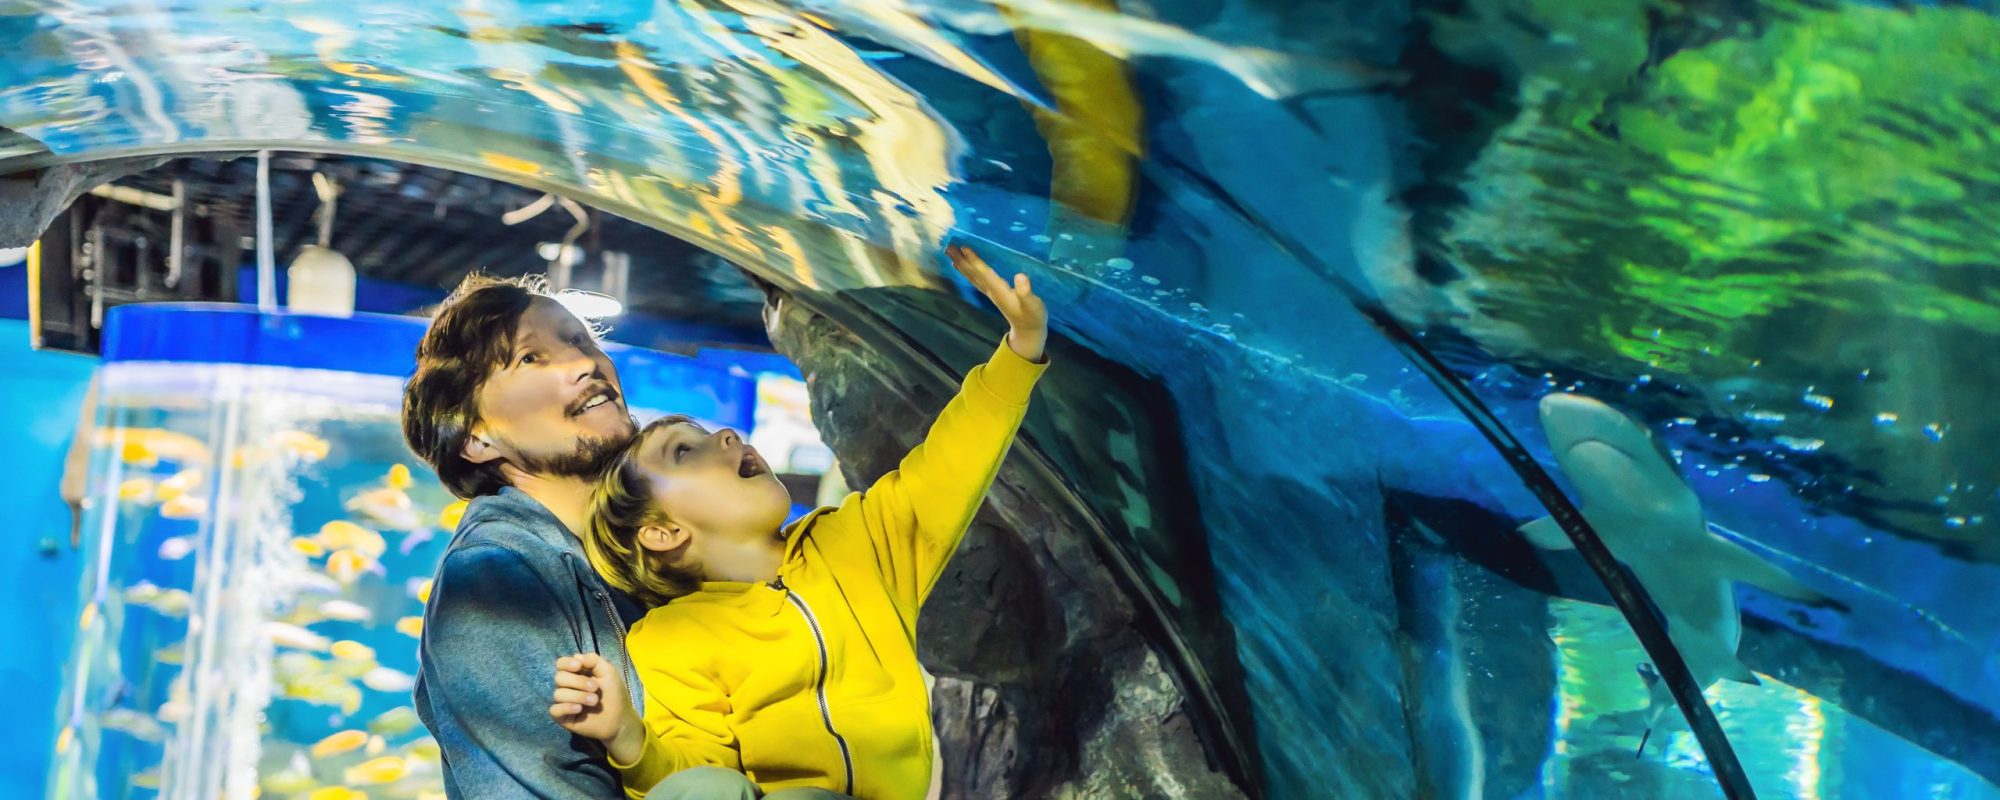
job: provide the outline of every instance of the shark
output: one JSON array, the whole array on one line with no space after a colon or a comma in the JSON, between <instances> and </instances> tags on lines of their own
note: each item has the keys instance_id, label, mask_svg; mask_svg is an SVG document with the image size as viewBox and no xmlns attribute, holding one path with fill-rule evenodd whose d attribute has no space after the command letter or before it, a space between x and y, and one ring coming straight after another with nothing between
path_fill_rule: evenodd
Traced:
<instances>
[{"instance_id":1,"label":"shark","mask_svg":"<svg viewBox=\"0 0 2000 800\"><path fill-rule=\"evenodd\" d=\"M1558 466L1573 488L1582 514L1612 554L1630 570L1664 618L1669 637L1704 690L1724 679L1760 686L1761 680L1736 657L1742 629L1733 584L1743 583L1806 605L1839 607L1838 603L1751 551L1711 531L1697 496L1683 481L1674 458L1645 427L1600 400L1577 394L1558 393L1545 396L1539 403L1539 417ZM1649 691L1645 740L1675 703L1650 663L1638 666ZM1551 550L1573 549L1574 543L1552 518L1544 517L1521 526L1520 533L1534 545Z\"/></svg>"}]
</instances>

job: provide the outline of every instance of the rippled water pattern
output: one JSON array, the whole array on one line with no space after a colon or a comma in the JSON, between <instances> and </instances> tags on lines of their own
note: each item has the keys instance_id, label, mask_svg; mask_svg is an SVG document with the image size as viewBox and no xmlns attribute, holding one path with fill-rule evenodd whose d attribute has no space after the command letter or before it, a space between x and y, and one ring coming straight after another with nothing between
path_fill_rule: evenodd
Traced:
<instances>
[{"instance_id":1,"label":"rippled water pattern","mask_svg":"<svg viewBox=\"0 0 2000 800\"><path fill-rule=\"evenodd\" d=\"M1511 533L1543 513L1505 463L1336 291L1342 279L1379 299L1550 464L1533 401L1551 390L1596 396L1654 432L1723 535L1848 609L1808 609L1744 587L1741 657L1764 684L1717 683L1708 693L1762 797L2000 796L2000 605L1976 600L2000 577L2000 434L1986 396L2000 378L2000 286L1994 271L2000 23L1982 3L1894 8L1852 1L1622 4L1567 0L1440 0L1407 4L1166 0L494 2L97 3L0 1L0 125L30 137L12 162L276 146L400 157L565 192L698 243L791 290L867 299L867 288L952 286L939 245L954 238L1036 278L1062 334L1159 382L1171 394L1207 548L1233 638L1249 708L1238 710L1270 796L1678 796L1715 791L1683 728L1661 731L1641 759L1639 655L1589 574Z\"/></svg>"}]
</instances>

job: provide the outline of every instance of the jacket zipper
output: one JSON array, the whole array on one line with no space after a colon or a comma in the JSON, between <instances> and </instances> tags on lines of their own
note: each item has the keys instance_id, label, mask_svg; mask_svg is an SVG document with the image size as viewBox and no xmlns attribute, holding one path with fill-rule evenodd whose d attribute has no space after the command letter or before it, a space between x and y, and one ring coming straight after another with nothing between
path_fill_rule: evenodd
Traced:
<instances>
[{"instance_id":1,"label":"jacket zipper","mask_svg":"<svg viewBox=\"0 0 2000 800\"><path fill-rule=\"evenodd\" d=\"M820 668L815 680L815 690L824 723L828 731L834 738L842 755L845 772L845 789L843 794L852 795L854 791L854 767L848 744L832 723L825 684L829 668L829 656L824 636L815 616L804 599L785 586L781 576L770 584L772 588L784 592L788 600L799 609L807 622L817 644L820 660Z\"/></svg>"},{"instance_id":2,"label":"jacket zipper","mask_svg":"<svg viewBox=\"0 0 2000 800\"><path fill-rule=\"evenodd\" d=\"M626 630L621 618L605 592L600 589L590 589L591 593L600 601L615 629L621 657L621 674L625 677L629 699L635 712L643 718L644 706L636 679L635 669L631 663L625 647ZM560 555L570 570L581 600L587 589L578 575L570 553L565 552ZM592 627L591 648L602 656L601 646L596 637L594 625L587 620L589 610L585 608L586 623Z\"/></svg>"},{"instance_id":3,"label":"jacket zipper","mask_svg":"<svg viewBox=\"0 0 2000 800\"><path fill-rule=\"evenodd\" d=\"M601 590L595 590L595 595L602 604L617 633L621 660L621 673L624 675L629 698L632 702L634 711L643 717L645 708L640 698L639 689L629 656L625 650L625 627L610 600L607 593Z\"/></svg>"}]
</instances>

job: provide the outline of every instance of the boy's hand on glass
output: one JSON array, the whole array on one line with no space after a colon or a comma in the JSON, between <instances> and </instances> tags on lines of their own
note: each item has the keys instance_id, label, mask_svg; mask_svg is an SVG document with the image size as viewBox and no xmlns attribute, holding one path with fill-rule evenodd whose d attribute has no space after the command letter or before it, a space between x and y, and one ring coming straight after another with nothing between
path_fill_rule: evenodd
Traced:
<instances>
[{"instance_id":1,"label":"boy's hand on glass","mask_svg":"<svg viewBox=\"0 0 2000 800\"><path fill-rule=\"evenodd\" d=\"M637 717L626 700L622 677L608 661L593 652L557 659L555 683L549 714L563 728L573 733L608 743L619 736L628 722L637 722Z\"/></svg>"},{"instance_id":2,"label":"boy's hand on glass","mask_svg":"<svg viewBox=\"0 0 2000 800\"><path fill-rule=\"evenodd\" d=\"M1032 362L1042 362L1047 338L1047 311L1043 300L1033 292L1029 279L1025 274L1015 274L1012 286L1002 279L984 260L967 248L954 245L946 250L955 268L996 305L1011 326L1007 342L1015 353Z\"/></svg>"}]
</instances>

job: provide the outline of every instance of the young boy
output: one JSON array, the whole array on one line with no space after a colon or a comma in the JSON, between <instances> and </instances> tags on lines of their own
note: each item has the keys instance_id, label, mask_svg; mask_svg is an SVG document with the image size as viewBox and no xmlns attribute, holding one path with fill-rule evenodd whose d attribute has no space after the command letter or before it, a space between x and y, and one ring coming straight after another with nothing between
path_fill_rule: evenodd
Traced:
<instances>
[{"instance_id":1,"label":"young boy","mask_svg":"<svg viewBox=\"0 0 2000 800\"><path fill-rule=\"evenodd\" d=\"M708 433L683 417L653 422L612 465L596 491L586 550L602 578L653 608L628 634L627 646L647 696L644 720L628 706L619 670L592 654L560 659L550 715L567 730L603 741L631 799L839 793L865 800L923 798L930 784L933 746L929 705L915 650L917 613L967 529L1015 436L1043 365L1047 311L1022 274L1010 286L968 250L953 249L953 264L1002 310L1012 329L989 362L973 370L919 447L866 491L784 527L789 497L758 454L729 429Z\"/></svg>"}]
</instances>

